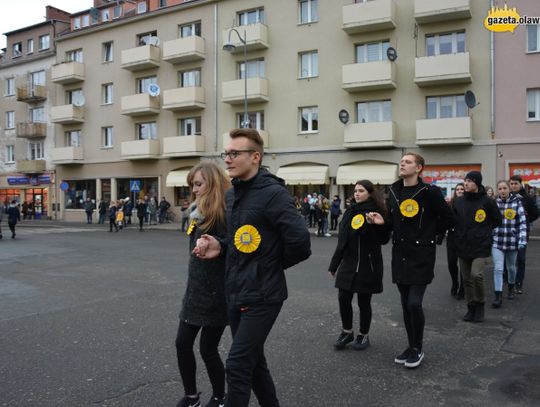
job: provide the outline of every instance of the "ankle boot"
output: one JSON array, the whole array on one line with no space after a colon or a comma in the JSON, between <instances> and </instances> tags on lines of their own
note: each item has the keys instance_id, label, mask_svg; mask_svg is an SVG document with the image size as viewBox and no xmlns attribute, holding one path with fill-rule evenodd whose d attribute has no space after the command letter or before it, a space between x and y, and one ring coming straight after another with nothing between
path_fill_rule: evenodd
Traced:
<instances>
[{"instance_id":1,"label":"ankle boot","mask_svg":"<svg viewBox=\"0 0 540 407\"><path fill-rule=\"evenodd\" d=\"M474 320L474 322L478 323L479 322L483 322L484 318L484 303L479 303L475 305Z\"/></svg>"},{"instance_id":2,"label":"ankle boot","mask_svg":"<svg viewBox=\"0 0 540 407\"><path fill-rule=\"evenodd\" d=\"M506 297L510 300L513 300L515 298L514 291L514 284L508 284L508 297Z\"/></svg>"},{"instance_id":3,"label":"ankle boot","mask_svg":"<svg viewBox=\"0 0 540 407\"><path fill-rule=\"evenodd\" d=\"M495 298L491 305L492 308L500 308L502 304L502 291L495 291Z\"/></svg>"},{"instance_id":4,"label":"ankle boot","mask_svg":"<svg viewBox=\"0 0 540 407\"><path fill-rule=\"evenodd\" d=\"M474 320L475 314L475 303L469 303L471 304L467 304L468 311L467 312L463 318L463 320L467 322L471 322Z\"/></svg>"}]
</instances>

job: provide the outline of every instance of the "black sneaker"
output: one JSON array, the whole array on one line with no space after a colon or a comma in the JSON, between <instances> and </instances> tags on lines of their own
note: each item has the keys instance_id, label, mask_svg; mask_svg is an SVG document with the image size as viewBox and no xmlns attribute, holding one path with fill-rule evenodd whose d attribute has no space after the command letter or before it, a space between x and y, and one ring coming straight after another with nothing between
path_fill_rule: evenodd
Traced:
<instances>
[{"instance_id":1,"label":"black sneaker","mask_svg":"<svg viewBox=\"0 0 540 407\"><path fill-rule=\"evenodd\" d=\"M520 283L516 283L515 290L516 293L520 295L524 294L523 293L522 284ZM0 237L1 239L1 235Z\"/></svg>"},{"instance_id":2,"label":"black sneaker","mask_svg":"<svg viewBox=\"0 0 540 407\"><path fill-rule=\"evenodd\" d=\"M221 398L214 396L213 395L209 402L204 406L207 407L224 407L225 405L225 398Z\"/></svg>"},{"instance_id":3,"label":"black sneaker","mask_svg":"<svg viewBox=\"0 0 540 407\"><path fill-rule=\"evenodd\" d=\"M189 396L184 396L178 403L175 407L201 407L199 396L195 398L187 397Z\"/></svg>"},{"instance_id":4,"label":"black sneaker","mask_svg":"<svg viewBox=\"0 0 540 407\"><path fill-rule=\"evenodd\" d=\"M406 368L414 368L418 367L421 363L424 357L424 352L415 348L413 348L410 353L408 358L404 364Z\"/></svg>"},{"instance_id":5,"label":"black sneaker","mask_svg":"<svg viewBox=\"0 0 540 407\"><path fill-rule=\"evenodd\" d=\"M363 350L370 346L369 336L367 335L358 335L353 345L353 349L358 350Z\"/></svg>"},{"instance_id":6,"label":"black sneaker","mask_svg":"<svg viewBox=\"0 0 540 407\"><path fill-rule=\"evenodd\" d=\"M399 355L395 357L394 362L398 364L405 364L409 357L410 351L411 353L411 348L408 348Z\"/></svg>"},{"instance_id":7,"label":"black sneaker","mask_svg":"<svg viewBox=\"0 0 540 407\"><path fill-rule=\"evenodd\" d=\"M353 332L349 333L345 332L342 331L336 342L334 344L334 348L337 350L343 350L346 346L346 345L354 340L354 336Z\"/></svg>"}]
</instances>

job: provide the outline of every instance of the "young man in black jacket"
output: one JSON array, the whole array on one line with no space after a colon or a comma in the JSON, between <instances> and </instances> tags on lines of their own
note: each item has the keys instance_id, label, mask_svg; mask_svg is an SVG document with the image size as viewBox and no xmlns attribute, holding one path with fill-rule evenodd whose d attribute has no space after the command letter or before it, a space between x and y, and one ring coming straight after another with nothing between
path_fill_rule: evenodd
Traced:
<instances>
[{"instance_id":1,"label":"young man in black jacket","mask_svg":"<svg viewBox=\"0 0 540 407\"><path fill-rule=\"evenodd\" d=\"M404 322L408 338L408 348L394 359L395 363L404 365L408 368L414 368L420 365L424 357L422 346L425 321L422 304L426 288L434 278L437 236L442 236L447 229L454 224L455 219L439 188L435 186L425 184L419 176L425 165L424 158L415 153L406 153L400 160L399 174L400 179L391 186L387 206L390 213L387 220L375 212L368 214L367 220L376 224L387 224L389 229L393 230L392 263L392 280L397 286L400 293Z\"/></svg>"},{"instance_id":2,"label":"young man in black jacket","mask_svg":"<svg viewBox=\"0 0 540 407\"><path fill-rule=\"evenodd\" d=\"M234 187L227 192L227 220L228 240L220 241L211 236L202 235L193 252L202 258L214 258L226 252L225 287L229 318L233 340L226 364L228 391L225 407L248 407L252 388L261 406L278 407L279 403L272 378L266 364L264 353L264 344L287 296L287 289L284 270L308 258L311 254L309 233L304 220L297 211L292 198L285 187L283 181L261 168L263 153L263 140L255 129L237 129L230 132L231 139L222 155Z\"/></svg>"}]
</instances>

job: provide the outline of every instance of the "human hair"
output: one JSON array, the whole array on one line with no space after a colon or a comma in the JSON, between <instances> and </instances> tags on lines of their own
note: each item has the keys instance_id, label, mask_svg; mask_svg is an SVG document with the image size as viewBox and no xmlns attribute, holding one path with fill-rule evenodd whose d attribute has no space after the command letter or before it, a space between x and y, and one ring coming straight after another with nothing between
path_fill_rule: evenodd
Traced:
<instances>
[{"instance_id":1,"label":"human hair","mask_svg":"<svg viewBox=\"0 0 540 407\"><path fill-rule=\"evenodd\" d=\"M522 183L522 177L520 175L514 174L516 175L512 175L509 179L511 181L519 181L517 182Z\"/></svg>"},{"instance_id":2,"label":"human hair","mask_svg":"<svg viewBox=\"0 0 540 407\"><path fill-rule=\"evenodd\" d=\"M187 181L189 186L193 191L193 186L195 174L199 171L206 184L206 189L198 196L197 205L199 211L204 218L203 222L198 226L204 231L208 231L214 227L225 224L225 212L226 208L225 197L226 190L230 188L231 184L229 178L221 167L211 161L203 161L192 168L187 175ZM192 191L191 198L194 202L196 198Z\"/></svg>"},{"instance_id":3,"label":"human hair","mask_svg":"<svg viewBox=\"0 0 540 407\"><path fill-rule=\"evenodd\" d=\"M510 186L509 181L505 180L499 180L496 185L497 185L497 189L498 187L501 183L502 183L506 184L509 189L510 189Z\"/></svg>"},{"instance_id":4,"label":"human hair","mask_svg":"<svg viewBox=\"0 0 540 407\"><path fill-rule=\"evenodd\" d=\"M261 158L261 164L263 159L264 149L264 142L258 131L256 129L248 128L238 128L230 131L230 138L233 139L241 137L247 138L250 142L254 150L260 154Z\"/></svg>"},{"instance_id":5,"label":"human hair","mask_svg":"<svg viewBox=\"0 0 540 407\"><path fill-rule=\"evenodd\" d=\"M420 155L416 153L410 152L406 152L406 153L402 155L402 158L406 156L413 156L415 160L416 165L420 165L421 167L420 173L424 169L425 165L425 159Z\"/></svg>"},{"instance_id":6,"label":"human hair","mask_svg":"<svg viewBox=\"0 0 540 407\"><path fill-rule=\"evenodd\" d=\"M375 188L372 182L368 180L360 180L355 183L355 185L360 185L364 187L369 194L370 197L372 198L382 215L387 216L387 210L385 202L383 197L379 190ZM353 198L354 201L354 195Z\"/></svg>"},{"instance_id":7,"label":"human hair","mask_svg":"<svg viewBox=\"0 0 540 407\"><path fill-rule=\"evenodd\" d=\"M464 183L462 182L460 182L455 185L454 190L451 201L453 202L457 196L456 191L459 186L463 187L464 189Z\"/></svg>"}]
</instances>

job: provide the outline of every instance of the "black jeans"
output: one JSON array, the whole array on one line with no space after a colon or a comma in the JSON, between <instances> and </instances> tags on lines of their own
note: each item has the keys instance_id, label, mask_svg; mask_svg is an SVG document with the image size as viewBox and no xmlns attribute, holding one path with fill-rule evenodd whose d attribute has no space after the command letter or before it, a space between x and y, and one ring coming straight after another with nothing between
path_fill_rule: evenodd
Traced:
<instances>
[{"instance_id":1,"label":"black jeans","mask_svg":"<svg viewBox=\"0 0 540 407\"><path fill-rule=\"evenodd\" d=\"M425 320L424 314L422 306L423 299L427 285L409 285L397 284L397 286L401 296L401 300L404 322L406 329L410 348L422 349Z\"/></svg>"},{"instance_id":2,"label":"black jeans","mask_svg":"<svg viewBox=\"0 0 540 407\"><path fill-rule=\"evenodd\" d=\"M93 212L86 212L87 218L87 224L91 224L92 222L92 218Z\"/></svg>"},{"instance_id":3,"label":"black jeans","mask_svg":"<svg viewBox=\"0 0 540 407\"><path fill-rule=\"evenodd\" d=\"M526 246L521 249L518 249L516 268L516 284L517 284L521 285L523 282L525 273L526 257Z\"/></svg>"},{"instance_id":4,"label":"black jeans","mask_svg":"<svg viewBox=\"0 0 540 407\"><path fill-rule=\"evenodd\" d=\"M225 407L248 407L252 388L261 407L279 407L279 402L277 398L274 383L267 366L264 354L264 343L282 307L282 303L276 304L259 305L243 308L229 308L229 319L233 340L226 364L228 391Z\"/></svg>"},{"instance_id":5,"label":"black jeans","mask_svg":"<svg viewBox=\"0 0 540 407\"><path fill-rule=\"evenodd\" d=\"M205 364L213 391L213 396L223 398L225 394L225 373L224 366L218 351L218 346L225 327L202 327L188 324L180 320L177 336L175 342L177 353L177 361L183 384L186 395L193 395L197 394L196 378L196 361L193 349L195 340L199 331L201 330L199 350L202 358Z\"/></svg>"},{"instance_id":6,"label":"black jeans","mask_svg":"<svg viewBox=\"0 0 540 407\"><path fill-rule=\"evenodd\" d=\"M339 289L338 297L341 320L343 329L350 330L353 328L353 310L352 303L354 292L346 290ZM372 316L371 300L372 294L368 293L357 293L357 298L360 315L360 333L365 335L369 333Z\"/></svg>"},{"instance_id":7,"label":"black jeans","mask_svg":"<svg viewBox=\"0 0 540 407\"><path fill-rule=\"evenodd\" d=\"M144 216L140 216L139 218L138 216L139 224L139 229L142 230L143 230Z\"/></svg>"},{"instance_id":8,"label":"black jeans","mask_svg":"<svg viewBox=\"0 0 540 407\"><path fill-rule=\"evenodd\" d=\"M189 223L189 217L184 217L182 218L181 231L184 232L185 232L187 227Z\"/></svg>"},{"instance_id":9,"label":"black jeans","mask_svg":"<svg viewBox=\"0 0 540 407\"><path fill-rule=\"evenodd\" d=\"M338 225L338 222L339 214L337 215L331 215L331 225L330 229L332 230L336 230Z\"/></svg>"},{"instance_id":10,"label":"black jeans","mask_svg":"<svg viewBox=\"0 0 540 407\"><path fill-rule=\"evenodd\" d=\"M458 262L458 258L456 250L452 245L447 243L447 261L448 267L452 282L452 287L462 292L464 288L463 283L463 279L461 274L459 271Z\"/></svg>"},{"instance_id":11,"label":"black jeans","mask_svg":"<svg viewBox=\"0 0 540 407\"><path fill-rule=\"evenodd\" d=\"M118 231L118 227L116 222L114 218L110 218L110 232L112 232L113 228L114 225L115 230Z\"/></svg>"}]
</instances>

